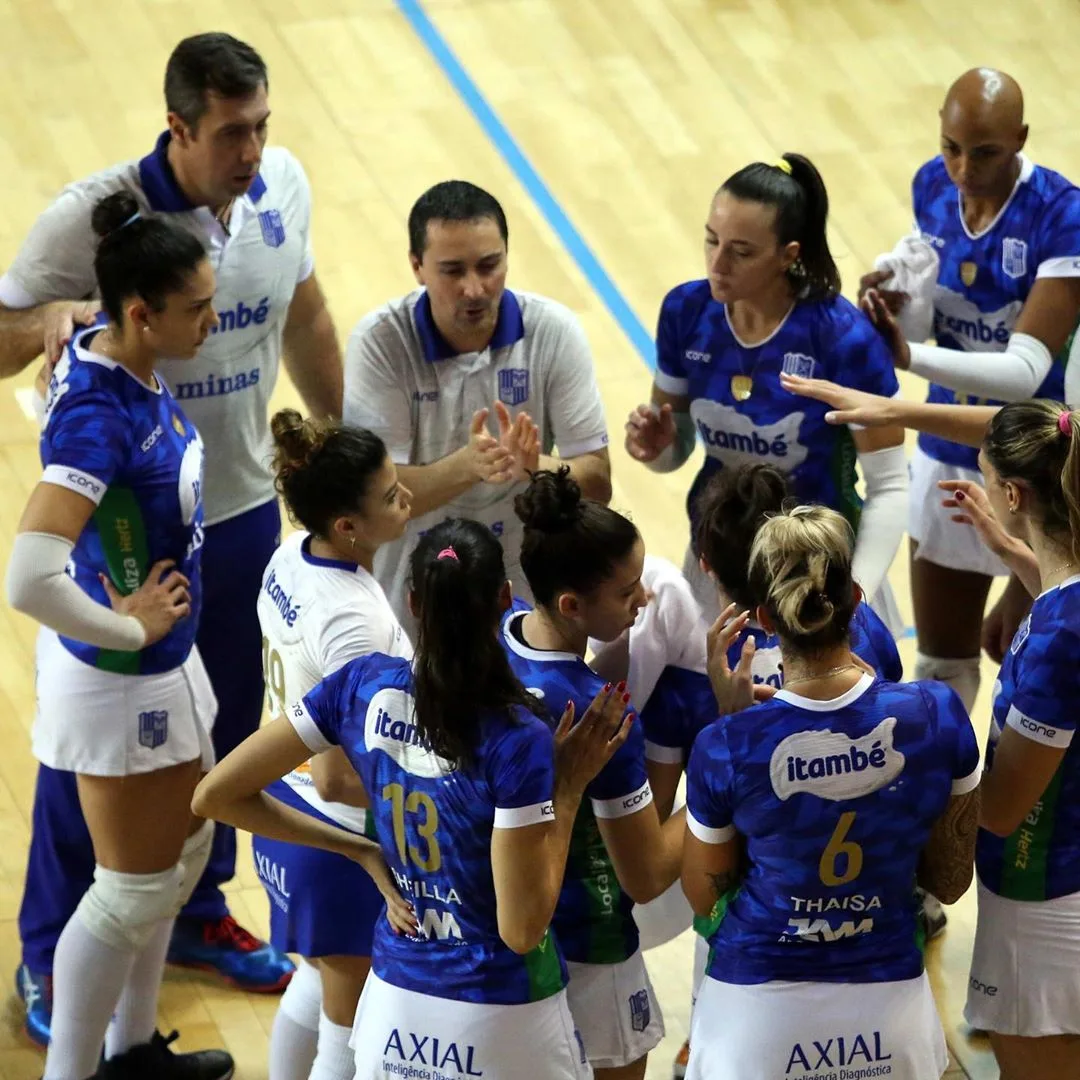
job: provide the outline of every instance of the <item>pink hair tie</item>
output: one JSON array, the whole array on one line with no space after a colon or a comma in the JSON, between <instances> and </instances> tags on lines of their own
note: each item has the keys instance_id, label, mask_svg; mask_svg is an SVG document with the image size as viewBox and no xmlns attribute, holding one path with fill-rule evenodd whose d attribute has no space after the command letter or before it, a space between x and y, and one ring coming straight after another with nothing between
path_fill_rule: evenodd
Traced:
<instances>
[{"instance_id":1,"label":"pink hair tie","mask_svg":"<svg viewBox=\"0 0 1080 1080\"><path fill-rule=\"evenodd\" d=\"M446 547L439 552L437 556L438 561L447 558L449 558L459 562L457 554L452 547Z\"/></svg>"},{"instance_id":2,"label":"pink hair tie","mask_svg":"<svg viewBox=\"0 0 1080 1080\"><path fill-rule=\"evenodd\" d=\"M1072 433L1071 416L1071 411L1067 410L1059 413L1058 424L1059 430L1065 437L1070 437Z\"/></svg>"}]
</instances>

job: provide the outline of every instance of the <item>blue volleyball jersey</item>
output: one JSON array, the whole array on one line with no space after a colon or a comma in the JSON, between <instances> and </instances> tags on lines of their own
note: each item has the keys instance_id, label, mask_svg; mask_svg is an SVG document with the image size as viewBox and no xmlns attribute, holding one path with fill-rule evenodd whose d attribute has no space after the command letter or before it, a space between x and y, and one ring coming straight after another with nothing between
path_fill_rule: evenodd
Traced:
<instances>
[{"instance_id":1,"label":"blue volleyball jersey","mask_svg":"<svg viewBox=\"0 0 1080 1080\"><path fill-rule=\"evenodd\" d=\"M573 828L565 878L552 926L567 960L580 963L609 964L625 961L637 951L640 937L632 914L633 900L622 890L596 820L600 818L615 819L647 809L653 798L646 774L644 740L640 723L634 722L627 739L587 788ZM525 687L544 704L554 727L569 701L573 701L576 720L580 720L605 683L576 653L534 650L523 644L513 625L529 610L519 601L503 621L502 640L514 672Z\"/></svg>"},{"instance_id":2,"label":"blue volleyball jersey","mask_svg":"<svg viewBox=\"0 0 1080 1080\"><path fill-rule=\"evenodd\" d=\"M695 739L702 729L717 718L716 701L706 674L669 665L662 674L651 697L640 713L648 759L666 763L683 763L688 759ZM893 636L871 606L863 602L856 607L850 627L851 650L871 666L884 681L899 682L903 676L903 667ZM779 689L783 684L783 669L779 638L756 626L751 626L730 645L728 663L734 669L739 660L744 642L752 635L756 646L751 668L752 681Z\"/></svg>"},{"instance_id":3,"label":"blue volleyball jersey","mask_svg":"<svg viewBox=\"0 0 1080 1080\"><path fill-rule=\"evenodd\" d=\"M986 769L992 770L997 741L1006 726L1041 744L1066 750L1065 755L1046 790L1017 830L1005 839L980 829L977 842L976 867L981 882L994 893L1015 900L1040 901L1080 892L1080 743L1073 739L1077 724L1076 704L1080 699L1080 575L1039 596L1014 638L994 686L991 730L986 752Z\"/></svg>"},{"instance_id":4,"label":"blue volleyball jersey","mask_svg":"<svg viewBox=\"0 0 1080 1080\"><path fill-rule=\"evenodd\" d=\"M202 602L200 551L203 541L203 444L199 435L160 378L156 389L149 388L116 362L86 350L90 338L101 329L102 320L74 336L50 378L40 450L45 481L87 496L96 507L75 545L68 571L82 590L99 603L110 606L98 574L105 574L122 595L138 590L157 561L170 558L190 581L191 611L160 641L138 652L111 651L61 636L61 643L77 658L100 669L122 674L151 674L172 670L185 662L194 642Z\"/></svg>"},{"instance_id":5,"label":"blue volleyball jersey","mask_svg":"<svg viewBox=\"0 0 1080 1080\"><path fill-rule=\"evenodd\" d=\"M941 262L934 294L934 337L939 347L968 351L1003 351L1037 277L1080 277L1080 190L1059 173L1037 166L1021 155L1021 170L1015 189L996 219L979 236L972 236L963 219L960 195L939 155L922 166L913 179L912 194L916 230L935 248ZM947 464L977 469L978 450L931 435L919 434L919 446L928 456ZM1064 393L1064 355L1059 357L1035 396L1062 401ZM1003 404L931 384L927 400L940 403Z\"/></svg>"},{"instance_id":6,"label":"blue volleyball jersey","mask_svg":"<svg viewBox=\"0 0 1080 1080\"><path fill-rule=\"evenodd\" d=\"M717 721L701 733L692 750L687 777L688 828L703 842L717 844L745 837L749 868L736 889L720 900L712 935L709 974L720 981L744 984L781 980L823 982L877 982L915 978L923 971L915 894L916 866L932 829L954 795L974 790L979 778L979 751L971 723L957 694L945 684L930 682L894 684L864 676L846 695L829 702L814 701L782 689L772 700Z\"/></svg>"},{"instance_id":7,"label":"blue volleyball jersey","mask_svg":"<svg viewBox=\"0 0 1080 1080\"><path fill-rule=\"evenodd\" d=\"M562 990L567 978L562 955L549 931L540 945L522 957L508 948L499 936L491 857L492 829L522 827L553 819L554 765L552 730L522 707L515 708L513 717L493 715L479 719L479 743L472 763L455 770L431 751L416 731L410 660L376 653L351 661L321 682L287 713L298 734L315 754L340 745L369 793L377 838L402 894L412 901L421 931L415 936L397 935L384 917L377 922L373 947L373 971L387 983L432 996L484 1004L519 1004L546 998Z\"/></svg>"},{"instance_id":8,"label":"blue volleyball jersey","mask_svg":"<svg viewBox=\"0 0 1080 1080\"><path fill-rule=\"evenodd\" d=\"M768 340L748 348L739 342L729 324L726 307L712 298L707 280L697 280L677 286L664 299L658 322L656 386L667 393L690 397L690 414L705 447L706 460L691 488L687 503L693 524L695 501L710 477L722 467L764 461L788 475L799 502L824 504L842 513L855 528L862 502L856 492L856 453L850 429L825 423L829 405L786 392L778 383L781 371L831 380L842 385L891 397L900 390L890 351L867 318L844 297L796 303L786 319ZM737 401L730 386L735 376L749 376L753 391L746 401Z\"/></svg>"}]
</instances>

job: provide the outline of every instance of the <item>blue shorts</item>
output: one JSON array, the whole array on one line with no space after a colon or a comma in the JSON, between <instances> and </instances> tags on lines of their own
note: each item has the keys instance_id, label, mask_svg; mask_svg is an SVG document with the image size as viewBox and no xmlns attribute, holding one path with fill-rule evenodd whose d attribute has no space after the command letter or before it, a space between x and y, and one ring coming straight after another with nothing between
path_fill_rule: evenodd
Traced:
<instances>
[{"instance_id":1,"label":"blue shorts","mask_svg":"<svg viewBox=\"0 0 1080 1080\"><path fill-rule=\"evenodd\" d=\"M346 857L319 849L253 836L253 852L257 873L270 901L270 941L277 949L310 958L339 955L370 957L375 923L385 910L385 903L373 880L360 866ZM308 804L282 780L267 787L266 794L325 823L336 824Z\"/></svg>"}]
</instances>

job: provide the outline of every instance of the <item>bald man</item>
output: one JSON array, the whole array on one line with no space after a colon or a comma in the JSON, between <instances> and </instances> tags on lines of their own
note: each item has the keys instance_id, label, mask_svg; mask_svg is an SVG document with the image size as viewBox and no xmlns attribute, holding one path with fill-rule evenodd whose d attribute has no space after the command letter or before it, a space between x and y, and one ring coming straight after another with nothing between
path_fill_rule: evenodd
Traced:
<instances>
[{"instance_id":1,"label":"bald man","mask_svg":"<svg viewBox=\"0 0 1080 1080\"><path fill-rule=\"evenodd\" d=\"M883 332L892 332L896 363L929 380L929 402L990 404L1039 396L1062 400L1065 350L1080 316L1080 191L1062 175L1034 164L1022 153L1028 135L1020 86L1004 72L980 67L964 73L949 89L940 113L941 154L918 169L912 187L915 233L934 247L940 263L933 299L935 345L902 341L883 308L898 312L910 298L892 288L887 270L866 275L859 285L864 304ZM915 678L949 681L972 710L979 685L980 643L999 659L1023 613L1026 592L1012 583L983 629L983 612L993 577L1008 572L979 542L972 529L957 527L942 508L938 479L979 479L976 449L923 433L911 464L909 531L911 539L911 582L918 647Z\"/></svg>"}]
</instances>

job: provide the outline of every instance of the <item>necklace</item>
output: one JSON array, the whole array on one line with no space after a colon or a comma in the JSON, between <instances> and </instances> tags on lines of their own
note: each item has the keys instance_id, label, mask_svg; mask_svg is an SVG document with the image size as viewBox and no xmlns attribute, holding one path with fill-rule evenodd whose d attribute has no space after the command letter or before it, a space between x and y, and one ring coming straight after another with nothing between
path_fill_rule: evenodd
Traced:
<instances>
[{"instance_id":1,"label":"necklace","mask_svg":"<svg viewBox=\"0 0 1080 1080\"><path fill-rule=\"evenodd\" d=\"M849 663L831 669L825 672L816 675L806 676L794 679L784 678L784 687L805 682L823 680L849 670L860 670L853 664Z\"/></svg>"},{"instance_id":2,"label":"necklace","mask_svg":"<svg viewBox=\"0 0 1080 1080\"><path fill-rule=\"evenodd\" d=\"M730 392L737 403L745 402L751 398L753 391L753 375L764 357L760 355L754 362L748 375L745 371L742 353L749 349L756 349L768 343L776 334L784 324L794 307L794 302L770 333L761 340L751 345L744 344L731 320L730 312L725 305L725 318L732 334L740 348L739 362L740 370L739 374L733 375L730 380Z\"/></svg>"},{"instance_id":3,"label":"necklace","mask_svg":"<svg viewBox=\"0 0 1080 1080\"><path fill-rule=\"evenodd\" d=\"M1070 560L1062 564L1047 571L1041 575L1043 581L1054 576L1054 575L1063 570L1076 566L1076 560Z\"/></svg>"}]
</instances>

